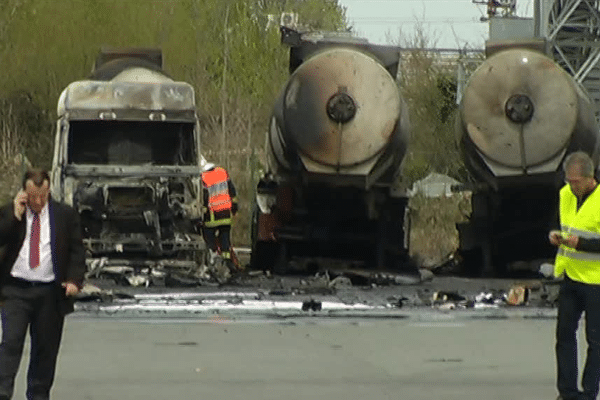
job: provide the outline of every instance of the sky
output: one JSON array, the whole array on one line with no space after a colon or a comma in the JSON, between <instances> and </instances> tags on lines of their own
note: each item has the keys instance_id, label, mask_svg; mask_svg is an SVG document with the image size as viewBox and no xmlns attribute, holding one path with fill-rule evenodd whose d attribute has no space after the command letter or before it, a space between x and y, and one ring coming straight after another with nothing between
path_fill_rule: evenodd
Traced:
<instances>
[{"instance_id":1,"label":"sky","mask_svg":"<svg viewBox=\"0 0 600 400\"><path fill-rule=\"evenodd\" d=\"M429 40L428 47L445 48L462 48L466 46L470 48L483 48L489 30L488 23L479 21L481 17L487 17L487 9L485 5L475 4L470 0L337 0L340 4L346 8L346 15L358 36L365 37L372 43L388 44L398 40L400 29L404 36L411 37L416 25L421 24L426 36ZM517 0L517 16L524 17L532 17L533 0Z\"/></svg>"}]
</instances>

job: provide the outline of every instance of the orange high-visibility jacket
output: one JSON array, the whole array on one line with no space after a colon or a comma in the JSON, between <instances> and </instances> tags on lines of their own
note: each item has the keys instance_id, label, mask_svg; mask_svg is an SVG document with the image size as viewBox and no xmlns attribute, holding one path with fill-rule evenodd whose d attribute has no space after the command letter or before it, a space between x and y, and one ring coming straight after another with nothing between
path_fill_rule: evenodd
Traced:
<instances>
[{"instance_id":1,"label":"orange high-visibility jacket","mask_svg":"<svg viewBox=\"0 0 600 400\"><path fill-rule=\"evenodd\" d=\"M228 180L229 178L227 172L222 167L217 167L212 170L202 173L202 180L204 185L208 191L208 202L207 207L210 212L216 212L230 210L232 209L232 201L228 187Z\"/></svg>"}]
</instances>

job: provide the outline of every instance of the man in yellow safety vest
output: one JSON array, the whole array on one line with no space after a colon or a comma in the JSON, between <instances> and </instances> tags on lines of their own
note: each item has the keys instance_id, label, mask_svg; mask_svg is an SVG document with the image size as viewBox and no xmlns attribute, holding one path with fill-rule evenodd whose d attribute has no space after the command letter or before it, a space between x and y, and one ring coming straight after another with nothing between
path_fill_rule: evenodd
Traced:
<instances>
[{"instance_id":1,"label":"man in yellow safety vest","mask_svg":"<svg viewBox=\"0 0 600 400\"><path fill-rule=\"evenodd\" d=\"M557 386L560 400L595 400L598 394L600 378L600 189L594 175L595 166L589 155L583 152L576 152L567 156L563 165L566 183L559 194L560 230L554 230L549 233L549 241L558 248L554 272L556 277L563 276L558 299L558 315L556 331ZM588 352L582 378L583 393L578 390L578 371L576 330L584 311Z\"/></svg>"}]
</instances>

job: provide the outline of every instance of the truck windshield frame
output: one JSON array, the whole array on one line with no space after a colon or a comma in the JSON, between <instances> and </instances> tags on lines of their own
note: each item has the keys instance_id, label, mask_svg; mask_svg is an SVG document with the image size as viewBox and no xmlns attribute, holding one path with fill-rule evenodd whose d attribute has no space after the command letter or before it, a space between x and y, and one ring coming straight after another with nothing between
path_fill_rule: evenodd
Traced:
<instances>
[{"instance_id":1,"label":"truck windshield frame","mask_svg":"<svg viewBox=\"0 0 600 400\"><path fill-rule=\"evenodd\" d=\"M195 146L194 124L185 122L127 121L105 121L92 120L88 121L69 121L67 164L88 165L111 165L132 166L151 165L170 166L188 166L197 165L197 156Z\"/></svg>"}]
</instances>

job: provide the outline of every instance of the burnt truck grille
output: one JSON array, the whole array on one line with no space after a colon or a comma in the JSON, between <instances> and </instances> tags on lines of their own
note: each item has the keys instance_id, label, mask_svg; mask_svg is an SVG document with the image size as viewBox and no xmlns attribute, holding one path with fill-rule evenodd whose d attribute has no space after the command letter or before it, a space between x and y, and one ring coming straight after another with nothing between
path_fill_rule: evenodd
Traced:
<instances>
[{"instance_id":1,"label":"burnt truck grille","mask_svg":"<svg viewBox=\"0 0 600 400\"><path fill-rule=\"evenodd\" d=\"M108 189L107 206L111 209L130 209L135 208L137 209L151 207L155 206L154 191L149 187L113 187Z\"/></svg>"}]
</instances>

